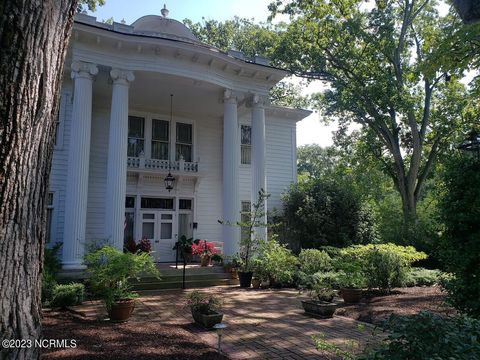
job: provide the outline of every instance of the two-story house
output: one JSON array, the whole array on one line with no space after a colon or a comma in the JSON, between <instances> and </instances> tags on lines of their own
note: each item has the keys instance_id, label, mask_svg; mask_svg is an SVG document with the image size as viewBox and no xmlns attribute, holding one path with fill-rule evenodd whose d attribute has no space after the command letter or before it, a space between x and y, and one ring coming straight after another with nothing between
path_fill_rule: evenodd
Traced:
<instances>
[{"instance_id":1,"label":"two-story house","mask_svg":"<svg viewBox=\"0 0 480 360\"><path fill-rule=\"evenodd\" d=\"M198 41L182 23L164 16L144 16L130 25L118 23L108 24L97 22L95 17L80 14L76 17L66 61L50 184L48 216L48 239L50 243L63 242L62 261L64 269L81 269L83 256L90 242L106 241L121 249L127 236L138 240L146 236L152 243L156 261L172 261L176 257L172 248L179 235L223 242L225 255L237 252L241 234L239 228L220 224L217 220L238 221L242 209L247 211L262 187L270 194L267 209L281 206L280 195L296 178L296 122L309 115L309 111L272 106L268 101L269 90L288 73L270 66L265 58L246 59L239 51L224 52Z\"/></svg>"}]
</instances>

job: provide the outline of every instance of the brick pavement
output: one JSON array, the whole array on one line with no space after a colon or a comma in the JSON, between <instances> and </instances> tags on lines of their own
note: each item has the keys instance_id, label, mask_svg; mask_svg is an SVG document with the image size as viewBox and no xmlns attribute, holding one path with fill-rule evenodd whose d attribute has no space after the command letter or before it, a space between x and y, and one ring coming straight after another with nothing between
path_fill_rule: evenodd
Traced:
<instances>
[{"instance_id":1,"label":"brick pavement","mask_svg":"<svg viewBox=\"0 0 480 360\"><path fill-rule=\"evenodd\" d=\"M301 307L300 300L306 297L291 289L245 290L235 286L203 288L198 290L219 295L224 299L224 323L228 326L222 339L222 349L231 359L321 359L325 357L316 350L311 337L322 332L328 342L343 347L351 339L362 345L373 339L371 332L372 326L364 324L365 330L359 329L359 322L345 317L335 316L331 319L319 319L306 316ZM206 331L192 323L191 311L185 307L186 295L193 290L166 290L140 298L131 321L140 322L161 321L166 324L173 324L181 326L196 334L204 341L213 347L217 346L217 335L215 331ZM103 306L99 301L89 301L74 309L85 315L91 317L100 317L106 315Z\"/></svg>"}]
</instances>

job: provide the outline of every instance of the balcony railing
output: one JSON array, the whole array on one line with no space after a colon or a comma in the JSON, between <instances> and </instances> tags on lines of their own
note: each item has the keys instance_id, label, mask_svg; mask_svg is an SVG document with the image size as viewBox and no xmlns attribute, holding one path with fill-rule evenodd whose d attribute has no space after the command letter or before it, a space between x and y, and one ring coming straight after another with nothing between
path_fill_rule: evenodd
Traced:
<instances>
[{"instance_id":1,"label":"balcony railing","mask_svg":"<svg viewBox=\"0 0 480 360\"><path fill-rule=\"evenodd\" d=\"M163 160L153 159L149 159L142 157L127 157L127 168L130 169L146 170L167 172L168 171L177 172L194 173L198 173L198 162L185 162L184 160L176 161Z\"/></svg>"}]
</instances>

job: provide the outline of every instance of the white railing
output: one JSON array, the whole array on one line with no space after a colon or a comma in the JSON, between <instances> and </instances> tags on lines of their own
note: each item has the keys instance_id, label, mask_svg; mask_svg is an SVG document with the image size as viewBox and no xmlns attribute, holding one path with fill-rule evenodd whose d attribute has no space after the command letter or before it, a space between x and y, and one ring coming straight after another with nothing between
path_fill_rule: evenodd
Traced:
<instances>
[{"instance_id":1,"label":"white railing","mask_svg":"<svg viewBox=\"0 0 480 360\"><path fill-rule=\"evenodd\" d=\"M186 173L198 173L198 162L186 162L183 160L177 161L173 161L153 159L147 159L143 157L127 157L127 168L132 169L162 171L187 172Z\"/></svg>"}]
</instances>

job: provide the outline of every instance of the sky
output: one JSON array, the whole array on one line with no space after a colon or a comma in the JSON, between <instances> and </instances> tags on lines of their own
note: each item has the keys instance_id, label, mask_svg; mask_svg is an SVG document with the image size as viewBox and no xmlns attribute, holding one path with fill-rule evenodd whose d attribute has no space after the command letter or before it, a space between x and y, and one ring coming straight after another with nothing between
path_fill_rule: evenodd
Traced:
<instances>
[{"instance_id":1,"label":"sky","mask_svg":"<svg viewBox=\"0 0 480 360\"><path fill-rule=\"evenodd\" d=\"M201 22L202 18L222 21L230 19L236 16L244 18L253 18L256 22L266 21L269 14L267 7L271 0L183 0L168 1L147 0L106 0L106 4L102 7L98 7L95 13L88 12L91 15L96 16L98 21L106 20L113 17L115 21L119 22L123 19L129 25L142 16L146 15L155 14L159 15L164 3L170 12L168 16L179 21L188 18L195 22ZM323 146L327 146L332 145L332 132L336 128L335 124L328 126L321 125L318 112L297 123L297 146L314 143ZM320 84L312 84L302 93L306 94L320 89Z\"/></svg>"}]
</instances>

